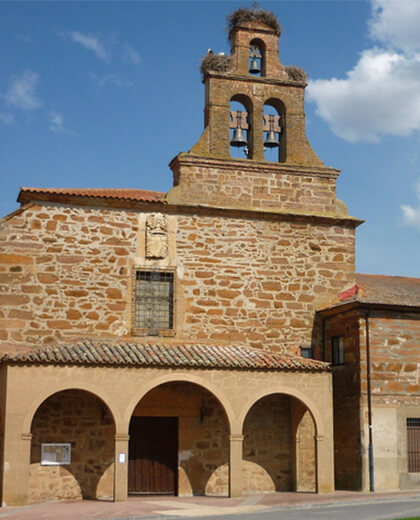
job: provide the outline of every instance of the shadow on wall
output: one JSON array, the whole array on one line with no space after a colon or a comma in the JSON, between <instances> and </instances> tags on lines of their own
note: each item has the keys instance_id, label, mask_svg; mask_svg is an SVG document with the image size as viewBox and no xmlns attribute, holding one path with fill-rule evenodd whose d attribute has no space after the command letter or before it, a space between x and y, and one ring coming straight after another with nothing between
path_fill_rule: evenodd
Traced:
<instances>
[{"instance_id":1,"label":"shadow on wall","mask_svg":"<svg viewBox=\"0 0 420 520\"><path fill-rule=\"evenodd\" d=\"M31 461L29 483L29 503L43 502L49 500L76 499L88 498L93 499L111 499L113 494L114 441L115 429L113 417L104 403L97 397L87 392L78 390L66 390L53 395L39 407L32 421ZM41 465L41 443L71 443L71 463L67 465Z\"/></svg>"},{"instance_id":2,"label":"shadow on wall","mask_svg":"<svg viewBox=\"0 0 420 520\"><path fill-rule=\"evenodd\" d=\"M217 399L208 391L197 385L185 382L174 382L161 385L152 390L140 401L135 410L133 416L144 417L176 417L178 421L178 446L173 449L178 450L177 456L178 464L178 487L177 492L178 496L205 495L228 495L229 426L224 409Z\"/></svg>"},{"instance_id":3,"label":"shadow on wall","mask_svg":"<svg viewBox=\"0 0 420 520\"><path fill-rule=\"evenodd\" d=\"M248 491L260 492L279 491L290 491L292 487L292 451L290 417L290 397L283 395L270 395L258 401L248 412L244 425L244 444L243 487Z\"/></svg>"},{"instance_id":4,"label":"shadow on wall","mask_svg":"<svg viewBox=\"0 0 420 520\"><path fill-rule=\"evenodd\" d=\"M301 491L316 491L315 474L315 426L311 415L305 406L295 398L281 394L275 394L260 399L249 411L244 424L244 437L243 489L248 492Z\"/></svg>"}]
</instances>

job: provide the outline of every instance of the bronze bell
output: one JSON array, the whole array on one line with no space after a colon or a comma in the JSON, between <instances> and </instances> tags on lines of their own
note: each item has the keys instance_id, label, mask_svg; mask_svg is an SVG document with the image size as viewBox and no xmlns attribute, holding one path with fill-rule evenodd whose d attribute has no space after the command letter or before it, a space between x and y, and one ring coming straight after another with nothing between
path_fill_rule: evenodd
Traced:
<instances>
[{"instance_id":1,"label":"bronze bell","mask_svg":"<svg viewBox=\"0 0 420 520\"><path fill-rule=\"evenodd\" d=\"M264 146L268 148L270 148L279 147L279 143L280 144L277 138L276 133L272 130L270 130L267 134L266 140L264 142Z\"/></svg>"},{"instance_id":2,"label":"bronze bell","mask_svg":"<svg viewBox=\"0 0 420 520\"><path fill-rule=\"evenodd\" d=\"M250 73L253 74L259 74L261 73L261 69L257 58L255 57L253 57L249 70Z\"/></svg>"},{"instance_id":3,"label":"bronze bell","mask_svg":"<svg viewBox=\"0 0 420 520\"><path fill-rule=\"evenodd\" d=\"M243 132L244 131L240 128L238 127L234 129L234 131L233 136L231 142L230 140L230 145L234 147L243 147L247 145L248 144Z\"/></svg>"}]
</instances>

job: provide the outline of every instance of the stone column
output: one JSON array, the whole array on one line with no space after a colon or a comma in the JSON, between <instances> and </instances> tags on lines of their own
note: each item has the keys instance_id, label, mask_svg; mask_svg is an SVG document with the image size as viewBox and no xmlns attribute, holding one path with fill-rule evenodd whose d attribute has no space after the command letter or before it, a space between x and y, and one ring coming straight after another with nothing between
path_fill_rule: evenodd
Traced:
<instances>
[{"instance_id":1,"label":"stone column","mask_svg":"<svg viewBox=\"0 0 420 520\"><path fill-rule=\"evenodd\" d=\"M252 155L252 159L258 161L264 161L264 147L263 143L264 139L263 130L263 119L264 111L262 103L262 98L255 96L253 98L254 107L253 105L252 123L252 129L251 129L253 138L252 145L253 151Z\"/></svg>"},{"instance_id":2,"label":"stone column","mask_svg":"<svg viewBox=\"0 0 420 520\"><path fill-rule=\"evenodd\" d=\"M317 493L332 493L334 490L334 461L333 442L332 437L329 437L321 435L316 435L315 439L316 441L316 459L317 489Z\"/></svg>"},{"instance_id":3,"label":"stone column","mask_svg":"<svg viewBox=\"0 0 420 520\"><path fill-rule=\"evenodd\" d=\"M19 429L17 425L13 425L13 419L6 422L5 427L3 453L3 473L2 477L3 483L2 502L2 506L16 506L27 505L28 499L30 455L32 435L29 433L18 433Z\"/></svg>"},{"instance_id":4,"label":"stone column","mask_svg":"<svg viewBox=\"0 0 420 520\"><path fill-rule=\"evenodd\" d=\"M244 436L241 434L233 434L229 436L230 442L230 448L229 471L229 498L238 497L242 495L242 464L243 442Z\"/></svg>"},{"instance_id":5,"label":"stone column","mask_svg":"<svg viewBox=\"0 0 420 520\"><path fill-rule=\"evenodd\" d=\"M115 434L115 453L114 476L114 502L127 501L128 491L128 447L129 435L125 434Z\"/></svg>"}]
</instances>

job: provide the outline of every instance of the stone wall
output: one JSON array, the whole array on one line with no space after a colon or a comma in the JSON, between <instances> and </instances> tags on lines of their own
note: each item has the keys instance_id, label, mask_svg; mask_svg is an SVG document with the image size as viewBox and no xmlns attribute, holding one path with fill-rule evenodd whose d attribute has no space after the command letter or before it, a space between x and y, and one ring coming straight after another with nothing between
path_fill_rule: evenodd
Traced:
<instances>
[{"instance_id":1,"label":"stone wall","mask_svg":"<svg viewBox=\"0 0 420 520\"><path fill-rule=\"evenodd\" d=\"M294 353L300 345L320 342L320 338L312 338L315 306L351 282L354 274L354 228L347 226L288 220L276 216L251 219L244 217L212 214L207 211L194 214L168 214L169 240L169 257L159 260L146 259L144 240L145 215L140 212L115 209L47 205L29 207L1 223L0 288L0 347L3 351L33 345L59 342L82 337L122 337L131 335L133 266L143 269L156 268L172 268L176 274L175 335L176 339L211 340L242 343L250 346Z\"/></svg>"},{"instance_id":2,"label":"stone wall","mask_svg":"<svg viewBox=\"0 0 420 520\"><path fill-rule=\"evenodd\" d=\"M350 489L357 490L361 489L361 426L360 409L361 391L360 370L359 315L358 311L340 314L326 319L326 340L325 359L332 363L332 336L344 336L344 364L333 367L334 427L335 469L335 483L337 489Z\"/></svg>"},{"instance_id":3,"label":"stone wall","mask_svg":"<svg viewBox=\"0 0 420 520\"><path fill-rule=\"evenodd\" d=\"M274 395L265 398L254 405L248 414L244 424L243 473L244 489L251 492L284 491L290 491L293 487L292 477L293 451L290 400L290 396Z\"/></svg>"},{"instance_id":4,"label":"stone wall","mask_svg":"<svg viewBox=\"0 0 420 520\"><path fill-rule=\"evenodd\" d=\"M412 405L419 403L420 393L420 365L418 356L420 341L420 314L401 313L388 311L374 311L369 318L369 326L371 365L371 384L373 403L393 406ZM365 349L361 349L362 371L362 388L365 393L367 389L366 358ZM365 321L361 318L361 343L365 345Z\"/></svg>"},{"instance_id":5,"label":"stone wall","mask_svg":"<svg viewBox=\"0 0 420 520\"><path fill-rule=\"evenodd\" d=\"M301 492L316 492L316 460L315 437L316 433L314 423L309 411L305 411L298 426L296 434L296 491Z\"/></svg>"},{"instance_id":6,"label":"stone wall","mask_svg":"<svg viewBox=\"0 0 420 520\"><path fill-rule=\"evenodd\" d=\"M178 199L184 203L194 204L199 200L201 204L221 207L290 212L325 215L337 215L336 185L337 171L282 165L267 162L262 163L233 159L226 161L180 156L170 164L174 171L174 184L178 187L173 192L169 192L168 199L174 202Z\"/></svg>"},{"instance_id":7,"label":"stone wall","mask_svg":"<svg viewBox=\"0 0 420 520\"><path fill-rule=\"evenodd\" d=\"M105 405L96 397L86 392L71 390L53 395L40 406L33 420L32 427L31 460L29 482L29 501L33 503L64 499L99 498L111 498L113 494L114 448L114 439L115 431L113 419ZM71 464L55 466L41 464L41 443L71 443Z\"/></svg>"},{"instance_id":8,"label":"stone wall","mask_svg":"<svg viewBox=\"0 0 420 520\"><path fill-rule=\"evenodd\" d=\"M185 306L182 313L184 320L184 336L193 339L207 339L239 342L255 347L295 353L298 346L319 342L320 338L313 338L314 309L319 301L335 293L354 276L354 231L347 228L274 220L257 219L253 220L194 216L178 216L177 245L178 261L182 266Z\"/></svg>"},{"instance_id":9,"label":"stone wall","mask_svg":"<svg viewBox=\"0 0 420 520\"><path fill-rule=\"evenodd\" d=\"M137 231L137 216L130 212L81 208L33 206L1 224L0 287L0 335L3 351L12 347L57 342L69 337L120 335L126 331L127 290L130 273L130 258L135 254Z\"/></svg>"}]
</instances>

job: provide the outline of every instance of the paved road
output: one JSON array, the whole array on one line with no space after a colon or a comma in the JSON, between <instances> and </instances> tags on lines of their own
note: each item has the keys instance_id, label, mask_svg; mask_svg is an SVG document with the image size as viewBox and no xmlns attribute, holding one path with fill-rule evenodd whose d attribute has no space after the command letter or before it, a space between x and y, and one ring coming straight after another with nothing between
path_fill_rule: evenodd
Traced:
<instances>
[{"instance_id":1,"label":"paved road","mask_svg":"<svg viewBox=\"0 0 420 520\"><path fill-rule=\"evenodd\" d=\"M420 498L416 499L407 498L402 500L371 503L355 504L329 505L293 508L279 508L246 514L240 514L240 520L392 520L410 517L420 516ZM187 516L191 519L210 520L238 520L238 515L196 516Z\"/></svg>"}]
</instances>

